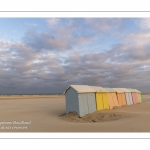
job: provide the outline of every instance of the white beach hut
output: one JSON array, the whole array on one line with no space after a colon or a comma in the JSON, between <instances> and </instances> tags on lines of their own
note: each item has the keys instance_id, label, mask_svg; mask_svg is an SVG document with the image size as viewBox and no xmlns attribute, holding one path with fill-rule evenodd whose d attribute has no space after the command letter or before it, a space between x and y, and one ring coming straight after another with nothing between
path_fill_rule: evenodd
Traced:
<instances>
[{"instance_id":1,"label":"white beach hut","mask_svg":"<svg viewBox=\"0 0 150 150\"><path fill-rule=\"evenodd\" d=\"M94 89L87 85L70 85L65 91L63 94L65 94L66 104L66 114L68 114L70 112L76 111L77 115L80 117L81 117L87 114L92 113L95 111L96 111L96 107L95 94L96 91Z\"/></svg>"},{"instance_id":2,"label":"white beach hut","mask_svg":"<svg viewBox=\"0 0 150 150\"><path fill-rule=\"evenodd\" d=\"M133 105L132 95L130 90L125 88L120 88L125 94L127 105Z\"/></svg>"}]
</instances>

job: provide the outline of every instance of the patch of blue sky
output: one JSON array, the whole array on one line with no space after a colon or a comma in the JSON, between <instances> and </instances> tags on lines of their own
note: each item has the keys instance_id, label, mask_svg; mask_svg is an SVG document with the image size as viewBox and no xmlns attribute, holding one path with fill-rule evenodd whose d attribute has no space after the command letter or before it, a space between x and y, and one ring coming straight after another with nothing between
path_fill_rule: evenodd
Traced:
<instances>
[{"instance_id":1,"label":"patch of blue sky","mask_svg":"<svg viewBox=\"0 0 150 150\"><path fill-rule=\"evenodd\" d=\"M11 41L15 41L15 40L19 41L24 35L27 30L27 29L32 28L41 27L41 30L44 26L45 27L43 23L44 21L42 19L32 18L0 18L0 34L1 32L4 36L2 37L1 35L0 37L2 40Z\"/></svg>"},{"instance_id":2,"label":"patch of blue sky","mask_svg":"<svg viewBox=\"0 0 150 150\"><path fill-rule=\"evenodd\" d=\"M131 33L135 33L139 32L139 23L140 19L138 18L123 18L122 20L122 24L118 27L117 25L115 29L115 30L119 32L121 34L119 35Z\"/></svg>"},{"instance_id":3,"label":"patch of blue sky","mask_svg":"<svg viewBox=\"0 0 150 150\"><path fill-rule=\"evenodd\" d=\"M1 25L0 29L0 33L2 33L6 36L0 38L3 40L11 41L13 39L20 39L21 35L22 37L25 31L26 30L24 26L25 26L22 21L24 20L20 19L22 20L19 19L11 18L0 18L0 25Z\"/></svg>"}]
</instances>

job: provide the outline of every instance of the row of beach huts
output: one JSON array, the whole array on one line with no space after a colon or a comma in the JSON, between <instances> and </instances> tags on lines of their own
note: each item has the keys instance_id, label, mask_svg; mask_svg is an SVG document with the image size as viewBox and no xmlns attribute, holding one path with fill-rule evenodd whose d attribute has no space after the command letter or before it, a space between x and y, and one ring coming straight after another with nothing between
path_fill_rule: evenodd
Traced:
<instances>
[{"instance_id":1,"label":"row of beach huts","mask_svg":"<svg viewBox=\"0 0 150 150\"><path fill-rule=\"evenodd\" d=\"M67 113L75 111L79 117L82 117L87 114L97 111L105 109L112 109L116 106L120 107L126 105L130 105L137 104L142 102L141 97L141 92L135 89L123 88L105 88L98 86L78 85L70 85L65 91L63 94L65 94L66 104L66 115Z\"/></svg>"}]
</instances>

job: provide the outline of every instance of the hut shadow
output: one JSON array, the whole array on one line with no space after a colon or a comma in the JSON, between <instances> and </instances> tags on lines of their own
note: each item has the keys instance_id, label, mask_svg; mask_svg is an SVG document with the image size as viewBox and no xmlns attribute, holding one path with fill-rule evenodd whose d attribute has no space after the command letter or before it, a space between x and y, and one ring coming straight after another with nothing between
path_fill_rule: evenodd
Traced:
<instances>
[{"instance_id":1,"label":"hut shadow","mask_svg":"<svg viewBox=\"0 0 150 150\"><path fill-rule=\"evenodd\" d=\"M66 113L64 113L60 115L57 117L62 117L66 115Z\"/></svg>"}]
</instances>

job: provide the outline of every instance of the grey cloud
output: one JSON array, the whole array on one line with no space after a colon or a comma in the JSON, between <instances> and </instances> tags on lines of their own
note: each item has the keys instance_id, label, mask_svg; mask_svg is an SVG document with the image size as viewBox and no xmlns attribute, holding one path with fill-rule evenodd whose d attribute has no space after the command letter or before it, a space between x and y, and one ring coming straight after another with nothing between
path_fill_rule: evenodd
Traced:
<instances>
[{"instance_id":1,"label":"grey cloud","mask_svg":"<svg viewBox=\"0 0 150 150\"><path fill-rule=\"evenodd\" d=\"M40 33L36 31L28 31L24 37L23 38L23 42L27 45L31 47L36 51L41 51L45 50L52 51L59 51L71 49L71 47L68 42L64 39L60 37L61 38L57 37L56 37L50 33L48 33L40 32Z\"/></svg>"},{"instance_id":2,"label":"grey cloud","mask_svg":"<svg viewBox=\"0 0 150 150\"><path fill-rule=\"evenodd\" d=\"M75 46L85 45L91 43L95 38L92 32L86 34L86 28L83 32L83 34L75 34L74 30L79 32L84 28L84 24L88 23L92 30L95 31L108 30L112 28L111 25L115 28L117 23L121 22L120 18L116 21L106 19L99 27L100 20L93 22L93 20L87 20L83 22L80 29L79 19L74 28L72 28L74 23L73 19L67 26L69 28L61 28L56 32L56 28L51 30L47 33L34 31L34 30L27 32L23 39L22 43L16 42L13 43L9 42L0 41L0 89L1 93L48 93L63 92L68 85L73 84L80 84L97 85L107 87L117 87L136 88L143 91L148 91L150 83L150 66L149 35L142 33L137 35L135 34L130 34L122 37L120 44L113 45L110 49L104 52L84 51L85 52L79 50L75 52L72 47ZM59 21L52 21L52 24L57 24L59 27ZM66 53L57 55L57 52L64 52ZM58 34L54 35L54 31ZM93 37L89 37L91 33Z\"/></svg>"},{"instance_id":3,"label":"grey cloud","mask_svg":"<svg viewBox=\"0 0 150 150\"><path fill-rule=\"evenodd\" d=\"M119 28L119 27L122 28L124 27L123 20L120 18L102 18L104 19L100 18L87 18L86 17L85 22L90 28L94 30L103 32L107 32L111 29L116 27Z\"/></svg>"}]
</instances>

